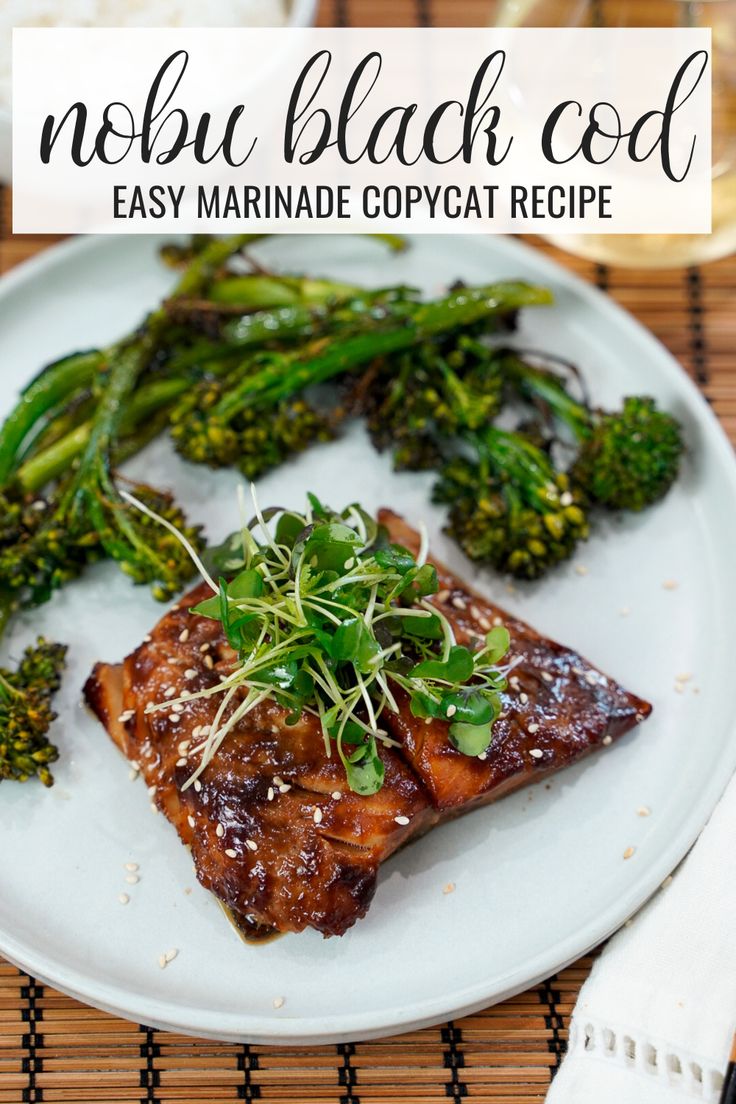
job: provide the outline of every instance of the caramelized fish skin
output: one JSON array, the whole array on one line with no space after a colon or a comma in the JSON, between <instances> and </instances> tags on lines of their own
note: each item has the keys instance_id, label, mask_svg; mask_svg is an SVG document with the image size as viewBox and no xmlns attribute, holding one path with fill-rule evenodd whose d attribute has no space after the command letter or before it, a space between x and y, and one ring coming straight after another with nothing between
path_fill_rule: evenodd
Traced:
<instances>
[{"instance_id":1,"label":"caramelized fish skin","mask_svg":"<svg viewBox=\"0 0 736 1104\"><path fill-rule=\"evenodd\" d=\"M200 777L200 788L183 788L199 760L186 760L186 739L193 748L203 740L193 730L212 722L220 697L186 702L180 711L145 712L148 702L162 702L173 687L172 701L184 690L195 692L214 685L230 670L235 656L222 637L218 622L189 614L187 609L210 593L202 585L162 618L147 640L120 665L97 664L85 688L86 699L125 755L139 765L156 805L175 826L183 843L190 846L199 881L233 910L281 931L299 931L310 925L326 935L341 934L367 911L374 893L379 864L412 834L425 830L438 819L425 790L403 758L391 748L381 748L386 780L380 792L367 798L349 792L338 756L327 758L319 724L309 715L287 727L283 708L264 701L233 729ZM409 824L397 824L395 817L408 817ZM212 669L204 662L212 656Z\"/></svg>"},{"instance_id":2,"label":"caramelized fish skin","mask_svg":"<svg viewBox=\"0 0 736 1104\"><path fill-rule=\"evenodd\" d=\"M478 806L572 762L646 717L651 708L599 673L584 660L478 597L440 565L441 607L451 621L459 641L473 643L487 631L479 620L501 618L512 634L512 651L523 659L514 672L519 688L504 697L504 717L495 724L493 743L484 761L463 756L448 743L446 723L417 720L402 701L399 715L385 715L400 748L380 748L386 774L383 789L367 798L349 792L338 756L327 757L321 732L314 718L306 714L296 725L286 725L284 710L266 701L237 723L199 779L199 786L185 786L199 760L189 752L204 740L195 730L212 724L222 696L187 701L162 711L147 712L146 706L212 687L231 670L235 658L216 621L189 614L189 607L210 594L204 583L163 616L148 638L120 665L97 664L85 687L86 700L125 755L138 764L157 808L167 816L191 850L199 881L238 914L280 931L299 931L311 926L326 935L341 934L366 913L374 894L379 864L400 846L442 820ZM395 540L416 551L419 536L399 517L384 511L381 518ZM224 717L243 699L236 693Z\"/></svg>"},{"instance_id":3,"label":"caramelized fish skin","mask_svg":"<svg viewBox=\"0 0 736 1104\"><path fill-rule=\"evenodd\" d=\"M429 791L434 805L440 810L476 807L576 761L610 739L616 738L645 719L651 712L651 704L624 690L577 653L539 634L536 630L474 592L443 565L432 560L438 570L439 592L431 600L451 622L458 643L480 647L486 632L495 624L505 624L512 638L508 659L520 657L507 692L502 697L503 713L494 725L494 740L483 760L462 755L449 743L446 723L435 721L429 724L412 717L404 702L399 715L386 714L386 724L394 738L400 741L408 760ZM378 519L388 530L391 539L417 554L420 536L398 515L382 509Z\"/></svg>"}]
</instances>

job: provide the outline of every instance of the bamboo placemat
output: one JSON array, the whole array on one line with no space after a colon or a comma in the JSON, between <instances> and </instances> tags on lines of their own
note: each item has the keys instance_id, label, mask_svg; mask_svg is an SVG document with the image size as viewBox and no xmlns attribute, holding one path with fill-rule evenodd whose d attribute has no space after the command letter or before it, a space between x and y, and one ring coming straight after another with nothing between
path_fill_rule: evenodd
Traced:
<instances>
[{"instance_id":1,"label":"bamboo placemat","mask_svg":"<svg viewBox=\"0 0 736 1104\"><path fill-rule=\"evenodd\" d=\"M423 1104L431 1100L475 1100L489 1104L539 1104L564 1055L570 1016L579 990L591 967L594 956L586 956L554 977L515 998L477 1014L430 1029L376 1042L292 1049L207 1042L132 1024L88 1007L40 983L0 959L0 1104L27 1102L186 1104L263 1100L305 1104ZM635 315L665 343L701 388L736 444L736 256L706 267L651 273L600 266L574 259L534 238L530 242L603 289ZM473 25L488 21L488 0L331 0L321 5L320 22L337 25ZM10 236L10 193L0 188L0 273L41 250L56 239Z\"/></svg>"}]
</instances>

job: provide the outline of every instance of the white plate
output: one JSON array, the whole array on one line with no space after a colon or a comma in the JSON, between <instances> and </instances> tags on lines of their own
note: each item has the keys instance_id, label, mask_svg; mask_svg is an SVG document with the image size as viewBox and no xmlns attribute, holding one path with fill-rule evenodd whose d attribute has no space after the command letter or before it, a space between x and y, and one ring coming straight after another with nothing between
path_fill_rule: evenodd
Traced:
<instances>
[{"instance_id":1,"label":"white plate","mask_svg":"<svg viewBox=\"0 0 736 1104\"><path fill-rule=\"evenodd\" d=\"M101 565L16 629L6 648L15 656L38 628L70 644L70 669L61 695L57 737L63 754L50 792L35 784L0 787L0 951L44 980L97 1006L157 1026L233 1040L300 1043L369 1038L424 1025L480 1008L537 982L605 938L650 896L694 841L736 763L732 614L736 604L736 469L728 442L696 389L664 349L611 301L528 248L506 239L423 237L401 258L364 239L309 237L273 240L258 252L274 265L376 284L416 281L430 294L458 276L474 282L519 275L554 287L557 306L524 314L518 340L577 360L601 403L614 403L623 392L649 391L684 421L690 454L682 479L664 503L643 516L602 523L577 558L587 575L566 564L543 583L506 593L501 580L482 573L478 584L542 630L576 647L655 706L653 718L612 748L540 785L436 830L386 863L370 914L342 939L325 940L311 932L258 947L242 946L211 897L196 884L188 855L164 818L151 814L143 782L129 782L127 766L99 726L79 705L79 688L96 658L121 659L162 612L143 588L133 588L113 566ZM3 349L2 409L38 366L63 352L106 341L131 328L167 289L170 277L156 261L156 239L136 236L73 242L50 251L0 282L0 327ZM339 507L357 497L369 508L388 503L414 520L427 519L434 550L468 577L474 573L441 533L441 514L428 504L429 476L394 475L357 428L340 443L321 447L260 481L260 501L299 506L307 488ZM182 464L161 441L130 467L156 484L170 484L215 539L236 525L235 475ZM141 883L125 886L123 863L140 863ZM180 955L164 972L156 965L160 954L175 946ZM674 693L675 675L693 672L684 694ZM127 908L116 902L121 890L131 893ZM640 805L651 806L651 817L636 816Z\"/></svg>"}]
</instances>

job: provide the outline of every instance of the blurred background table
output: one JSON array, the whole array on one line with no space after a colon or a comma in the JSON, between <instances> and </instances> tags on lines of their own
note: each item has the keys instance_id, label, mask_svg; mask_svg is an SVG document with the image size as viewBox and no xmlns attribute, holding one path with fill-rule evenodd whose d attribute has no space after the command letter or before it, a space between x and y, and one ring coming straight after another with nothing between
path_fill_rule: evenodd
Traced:
<instances>
[{"instance_id":1,"label":"blurred background table","mask_svg":"<svg viewBox=\"0 0 736 1104\"><path fill-rule=\"evenodd\" d=\"M592 965L593 956L587 956L535 988L473 1016L414 1033L375 1042L297 1049L225 1044L197 1040L131 1024L85 1006L34 980L0 959L0 1104L27 1102L187 1104L262 1100L295 1104L424 1104L431 1100L474 1100L488 1104L539 1104L565 1052L569 1020L578 992ZM703 268L677 269L650 273L595 265L570 257L531 237L529 241L610 294L664 342L700 387L736 443L736 257ZM381 26L479 25L488 22L493 0L322 0L318 19L322 25ZM9 190L0 188L0 273L52 244L54 239L11 235Z\"/></svg>"}]
</instances>

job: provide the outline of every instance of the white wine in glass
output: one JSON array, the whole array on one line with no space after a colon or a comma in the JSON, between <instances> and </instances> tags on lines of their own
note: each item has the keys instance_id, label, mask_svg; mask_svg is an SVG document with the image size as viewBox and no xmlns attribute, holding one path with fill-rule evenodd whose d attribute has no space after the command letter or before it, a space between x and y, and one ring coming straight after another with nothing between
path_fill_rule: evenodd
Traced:
<instances>
[{"instance_id":1,"label":"white wine in glass","mask_svg":"<svg viewBox=\"0 0 736 1104\"><path fill-rule=\"evenodd\" d=\"M496 0L493 19L496 26L667 27L710 27L712 31L712 145L713 152L712 234L582 234L546 235L547 239L565 250L598 262L632 267L661 268L695 264L720 258L736 251L736 0Z\"/></svg>"}]
</instances>

